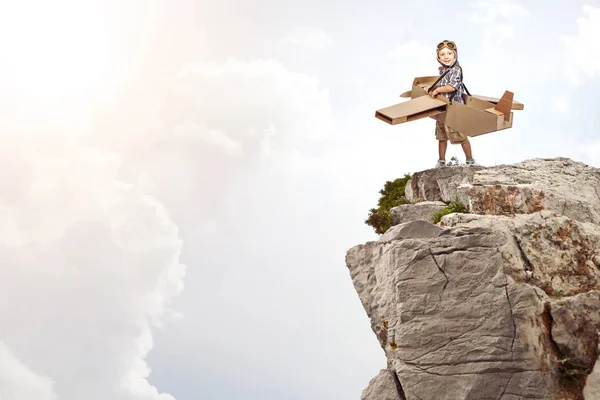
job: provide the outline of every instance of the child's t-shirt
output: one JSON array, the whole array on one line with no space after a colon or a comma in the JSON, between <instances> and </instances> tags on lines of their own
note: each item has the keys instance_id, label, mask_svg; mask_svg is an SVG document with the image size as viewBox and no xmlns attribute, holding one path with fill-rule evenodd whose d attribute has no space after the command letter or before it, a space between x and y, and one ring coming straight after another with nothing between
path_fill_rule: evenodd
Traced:
<instances>
[{"instance_id":1,"label":"child's t-shirt","mask_svg":"<svg viewBox=\"0 0 600 400\"><path fill-rule=\"evenodd\" d=\"M460 103L464 104L464 101L462 95L464 91L462 84L462 70L458 66L454 66L440 81L437 86L442 87L446 85L450 85L458 89L454 92L452 100ZM448 98L453 93L439 93ZM440 75L444 73L445 69L440 71Z\"/></svg>"}]
</instances>

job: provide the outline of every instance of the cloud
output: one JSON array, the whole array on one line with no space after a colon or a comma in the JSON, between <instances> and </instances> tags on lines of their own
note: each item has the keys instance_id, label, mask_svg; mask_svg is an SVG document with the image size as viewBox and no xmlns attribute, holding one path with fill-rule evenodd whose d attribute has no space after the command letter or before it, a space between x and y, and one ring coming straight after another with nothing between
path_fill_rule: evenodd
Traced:
<instances>
[{"instance_id":1,"label":"cloud","mask_svg":"<svg viewBox=\"0 0 600 400\"><path fill-rule=\"evenodd\" d=\"M514 37L514 28L513 24L516 19L528 17L529 13L522 5L506 0L495 0L493 1L479 1L471 5L476 10L469 16L468 20L476 25L483 27L485 31L484 42L488 44L501 44L507 39Z\"/></svg>"},{"instance_id":2,"label":"cloud","mask_svg":"<svg viewBox=\"0 0 600 400\"><path fill-rule=\"evenodd\" d=\"M287 375L273 359L274 354L286 351L303 364L310 363L310 348L316 348L337 354L326 358L350 357L345 350L320 340L322 335L333 343L349 321L363 315L349 312L333 327L322 306L327 294L344 283L344 268L322 270L323 253L343 253L340 239L349 229L331 237L325 228L347 219L330 198L330 186L342 184L334 174L351 165L360 170L359 160L344 160L344 165L335 165L340 159L330 152L331 145L350 140L333 117L328 91L316 77L291 70L277 60L241 60L232 58L223 62L201 62L186 64L169 83L165 102L169 107L149 115L164 114L168 123L158 135L144 135L150 142L120 153L138 155L123 159L123 168L127 173L125 180L133 182L142 174L153 183L150 192L165 204L180 227L187 248L209 262L191 274L185 285L197 291L184 293L180 299L186 318L176 329L181 329L173 346L187 358L184 364L174 366L190 374L200 374L208 381L230 381L230 367L227 360L234 356L246 373L226 385L232 388L248 388L247 398L282 398L293 387L298 398L313 398L327 385L313 379L337 373L335 362L303 374ZM193 138L217 129L241 151L232 155L225 146ZM289 346L298 333L298 321L305 321L307 329L318 333L304 338L299 346ZM311 284L308 298L303 280L316 274L324 291ZM202 127L182 135L174 135L181 126ZM241 354L234 344L241 341L252 344ZM357 300L346 291L333 301ZM184 235L185 230L196 229L202 224L201 235ZM266 375L273 377L271 386L258 383ZM116 134L108 129L117 141L119 137L132 138L127 132ZM163 344L175 340L166 332ZM106 146L124 147L111 140ZM355 191L363 191L354 181ZM323 325L331 334L323 335ZM219 329L204 329L210 325ZM217 313L213 304L219 304Z\"/></svg>"},{"instance_id":3,"label":"cloud","mask_svg":"<svg viewBox=\"0 0 600 400\"><path fill-rule=\"evenodd\" d=\"M32 371L15 357L7 346L0 340L0 398L3 400L54 400L58 399L53 390L53 381L46 377L42 377Z\"/></svg>"},{"instance_id":4,"label":"cloud","mask_svg":"<svg viewBox=\"0 0 600 400\"><path fill-rule=\"evenodd\" d=\"M217 129L211 129L197 123L189 122L185 122L175 128L175 136L184 140L188 140L190 143L199 142L219 149L230 155L235 156L240 155L242 151L241 143L230 138L224 131Z\"/></svg>"},{"instance_id":5,"label":"cloud","mask_svg":"<svg viewBox=\"0 0 600 400\"><path fill-rule=\"evenodd\" d=\"M295 28L292 32L281 39L282 43L287 43L294 44L309 50L320 51L324 51L333 44L333 38L324 31L318 28L304 26L300 26Z\"/></svg>"},{"instance_id":6,"label":"cloud","mask_svg":"<svg viewBox=\"0 0 600 400\"><path fill-rule=\"evenodd\" d=\"M163 87L157 86L150 96L145 92L132 100L145 110L137 115L119 115L119 106L115 107L116 112L105 117L119 124L103 126L103 132L89 138L88 143L119 154L123 160L120 176L124 181L139 185L150 194L160 198L178 224L194 222L196 230L210 232L224 209L222 198L238 178L269 165L276 165L280 168L293 168L292 154L297 151L308 153L315 152L319 145L337 135L328 92L316 77L291 71L278 61L261 59L246 61L232 58L222 62L192 62L181 67ZM161 101L145 101L147 97Z\"/></svg>"},{"instance_id":7,"label":"cloud","mask_svg":"<svg viewBox=\"0 0 600 400\"><path fill-rule=\"evenodd\" d=\"M0 258L4 267L0 271L0 338L29 373L32 383L41 387L39 399L44 400L54 393L61 400L95 399L132 400L173 400L149 382L150 367L145 360L153 347L153 329L178 316L170 302L182 293L186 266L179 260L183 247L182 225L210 236L220 229L220 212L233 204L228 194L234 184L265 168L284 174L299 167L290 155L300 153L307 157L336 134L328 93L315 77L291 71L275 60L240 61L233 58L222 63L193 63L182 67L179 73L157 84L139 85L145 90L125 96L98 114L78 115L42 113L51 100L42 100L29 108L17 108L2 118L3 145L0 151L0 218ZM7 375L10 387L22 387L17 376ZM185 242L191 247L199 246L199 238L188 235ZM11 105L6 93L2 100Z\"/></svg>"},{"instance_id":8,"label":"cloud","mask_svg":"<svg viewBox=\"0 0 600 400\"><path fill-rule=\"evenodd\" d=\"M585 16L578 18L576 22L577 26L577 34L573 35L561 35L560 40L567 48L566 60L569 65L568 72L570 82L575 85L579 85L584 81L581 77L582 73L586 78L592 78L600 74L600 54L593 50L597 48L597 42L600 35L600 8L585 5L582 9Z\"/></svg>"},{"instance_id":9,"label":"cloud","mask_svg":"<svg viewBox=\"0 0 600 400\"><path fill-rule=\"evenodd\" d=\"M85 147L68 137L38 131L36 142L20 136L5 136L0 154L2 161L0 214L4 222L0 228L0 255L3 267L0 271L0 336L24 368L40 373L53 380L56 395L61 399L172 400L171 396L160 393L147 382L148 368L144 360L152 346L150 329L168 317L170 300L182 291L185 266L178 261L182 243L177 230L161 203L133 186L116 179L119 157L99 149ZM18 385L18 379L10 384Z\"/></svg>"},{"instance_id":10,"label":"cloud","mask_svg":"<svg viewBox=\"0 0 600 400\"><path fill-rule=\"evenodd\" d=\"M173 87L179 99L178 121L189 119L209 121L208 124L226 128L236 138L247 140L257 137L272 136L273 124L278 131L284 131L278 137L279 146L295 146L307 141L319 142L334 133L328 91L320 87L320 83L317 77L291 71L275 60L263 60L243 61L232 58L223 63L190 63L181 68Z\"/></svg>"},{"instance_id":11,"label":"cloud","mask_svg":"<svg viewBox=\"0 0 600 400\"><path fill-rule=\"evenodd\" d=\"M144 192L137 186L120 180L117 176L122 165L122 155L83 142L91 122L86 115L44 112L50 107L57 108L56 98L40 98L26 105L19 90L1 94L1 102L12 105L8 112L3 110L1 126L2 144L0 151L0 216L3 222L0 226L0 339L0 362L11 371L0 374L0 387L10 390L14 399L57 399L173 400L172 396L161 393L148 382L149 368L145 360L152 347L152 328L162 325L172 314L169 303L182 292L185 267L178 259L183 245L177 228L160 201ZM11 76L1 76L2 84Z\"/></svg>"}]
</instances>

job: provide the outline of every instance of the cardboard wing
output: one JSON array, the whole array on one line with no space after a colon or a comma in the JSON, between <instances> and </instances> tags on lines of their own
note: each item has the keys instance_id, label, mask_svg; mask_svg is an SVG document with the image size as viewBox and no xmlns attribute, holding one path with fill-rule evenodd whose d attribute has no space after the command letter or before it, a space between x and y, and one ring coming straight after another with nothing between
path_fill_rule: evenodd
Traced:
<instances>
[{"instance_id":1,"label":"cardboard wing","mask_svg":"<svg viewBox=\"0 0 600 400\"><path fill-rule=\"evenodd\" d=\"M421 96L389 107L387 107L376 111L375 117L383 121L392 125L408 122L446 112L447 102L427 96Z\"/></svg>"}]
</instances>

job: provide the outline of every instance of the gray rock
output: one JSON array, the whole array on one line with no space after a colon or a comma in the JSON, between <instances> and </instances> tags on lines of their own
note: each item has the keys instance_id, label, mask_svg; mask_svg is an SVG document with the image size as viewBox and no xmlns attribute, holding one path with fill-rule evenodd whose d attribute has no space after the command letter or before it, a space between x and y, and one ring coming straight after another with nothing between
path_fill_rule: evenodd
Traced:
<instances>
[{"instance_id":1,"label":"gray rock","mask_svg":"<svg viewBox=\"0 0 600 400\"><path fill-rule=\"evenodd\" d=\"M495 175L483 174L474 177L472 188L460 188L469 199L472 212L483 214L497 214L512 215L518 213L528 213L544 210L550 210L580 221L587 222L600 223L600 170L588 167L583 164L557 160L549 161L534 160L527 164L527 168L507 168L505 172L512 175L505 184L489 183L498 181ZM530 170L531 164L538 165L538 170ZM560 171L560 167L564 167L564 175ZM528 183L511 184L516 181Z\"/></svg>"},{"instance_id":2,"label":"gray rock","mask_svg":"<svg viewBox=\"0 0 600 400\"><path fill-rule=\"evenodd\" d=\"M472 166L458 166L432 169L415 173L407 185L405 196L413 203L424 201L442 201L447 203L454 199L468 206L471 213L487 215L505 215L528 214L544 210L549 210L579 221L600 224L600 169L564 158L532 159L520 163L490 167Z\"/></svg>"},{"instance_id":3,"label":"gray rock","mask_svg":"<svg viewBox=\"0 0 600 400\"><path fill-rule=\"evenodd\" d=\"M513 220L515 237L524 259L532 271L532 283L541 288L550 296L557 297L572 296L578 294L600 289L600 271L594 264L593 260L596 254L600 254L600 227L593 224L576 221L564 216L553 217L551 212L543 212L527 216L523 215L518 216Z\"/></svg>"},{"instance_id":4,"label":"gray rock","mask_svg":"<svg viewBox=\"0 0 600 400\"><path fill-rule=\"evenodd\" d=\"M346 261L355 287L388 360L395 371L408 399L501 399L503 394L516 393L518 399L534 396L550 399L554 389L552 378L543 369L550 369L544 343L539 341L545 325L541 317L545 306L532 287L512 281L504 271L504 260L497 247L505 241L503 234L484 228L468 228L452 228L433 238L409 238L388 242L373 242L350 249ZM516 388L528 388L521 392Z\"/></svg>"},{"instance_id":5,"label":"gray rock","mask_svg":"<svg viewBox=\"0 0 600 400\"><path fill-rule=\"evenodd\" d=\"M583 379L590 373L598 356L598 334L600 327L600 291L591 291L580 295L553 302L548 309L552 317L552 338L556 346L557 353L560 359L564 360L562 366L569 375Z\"/></svg>"},{"instance_id":6,"label":"gray rock","mask_svg":"<svg viewBox=\"0 0 600 400\"><path fill-rule=\"evenodd\" d=\"M425 200L421 199L417 199L412 188L412 179L415 177L413 176L407 183L405 187L405 197L412 203L420 202Z\"/></svg>"},{"instance_id":7,"label":"gray rock","mask_svg":"<svg viewBox=\"0 0 600 400\"><path fill-rule=\"evenodd\" d=\"M457 189L460 185L468 185L476 172L485 168L481 166L473 165L469 166L455 166L431 169L420 172L414 173L411 178L407 183L405 190L405 195L411 203L417 203L423 201L439 201L447 203L453 200L458 200L462 193L459 193Z\"/></svg>"},{"instance_id":8,"label":"gray rock","mask_svg":"<svg viewBox=\"0 0 600 400\"><path fill-rule=\"evenodd\" d=\"M600 290L600 270L595 262L600 250L600 227L594 224L581 222L547 211L525 215L517 215L513 218L502 216L485 216L470 214L453 214L442 217L441 226L466 228L483 227L502 232L509 245L500 245L498 248L506 260L506 267L511 269L511 276L518 280L524 280L523 271L531 271L528 283L537 286L550 296L555 297L571 296L593 290Z\"/></svg>"},{"instance_id":9,"label":"gray rock","mask_svg":"<svg viewBox=\"0 0 600 400\"><path fill-rule=\"evenodd\" d=\"M406 204L395 207L390 210L390 212L393 216L393 220L392 225L395 225L416 220L423 220L431 222L433 217L434 213L443 210L446 206L446 204L440 201L425 201L414 204Z\"/></svg>"},{"instance_id":10,"label":"gray rock","mask_svg":"<svg viewBox=\"0 0 600 400\"><path fill-rule=\"evenodd\" d=\"M378 241L352 247L345 256L351 279L388 362L388 374L379 378L390 388L395 376L406 400L431 399L514 400L537 399L560 400L600 399L600 248L600 170L567 159L531 160L515 165L473 169L454 167L425 171L415 174L411 183L411 200L446 201L449 193L462 193L472 208L472 214L453 214L444 216L438 227L421 219L392 226ZM376 394L373 380L369 400L387 399L385 392ZM448 171L456 171L456 178L444 174Z\"/></svg>"},{"instance_id":11,"label":"gray rock","mask_svg":"<svg viewBox=\"0 0 600 400\"><path fill-rule=\"evenodd\" d=\"M578 221L600 223L600 170L566 158L534 159L511 165L504 165L478 169L472 176L459 171L453 179L434 171L445 170L447 174L453 171L455 167L424 171L413 175L413 179L420 190L416 191L415 183L411 182L412 191L425 200L436 200L449 201L441 193L453 193L455 198L468 205L471 212L479 214L507 215L524 214L545 210L550 210ZM435 187L440 187L436 192Z\"/></svg>"},{"instance_id":12,"label":"gray rock","mask_svg":"<svg viewBox=\"0 0 600 400\"><path fill-rule=\"evenodd\" d=\"M400 384L394 379L393 373L386 369L382 369L377 376L370 381L369 385L362 393L361 400L406 400L402 393L402 389L396 385Z\"/></svg>"},{"instance_id":13,"label":"gray rock","mask_svg":"<svg viewBox=\"0 0 600 400\"><path fill-rule=\"evenodd\" d=\"M590 375L587 377L586 384L583 391L584 398L589 400L594 399L600 399L600 362L597 361Z\"/></svg>"},{"instance_id":14,"label":"gray rock","mask_svg":"<svg viewBox=\"0 0 600 400\"><path fill-rule=\"evenodd\" d=\"M408 238L427 238L439 236L443 229L429 222L421 220L417 220L393 226L384 234L379 238L379 242L383 242Z\"/></svg>"}]
</instances>

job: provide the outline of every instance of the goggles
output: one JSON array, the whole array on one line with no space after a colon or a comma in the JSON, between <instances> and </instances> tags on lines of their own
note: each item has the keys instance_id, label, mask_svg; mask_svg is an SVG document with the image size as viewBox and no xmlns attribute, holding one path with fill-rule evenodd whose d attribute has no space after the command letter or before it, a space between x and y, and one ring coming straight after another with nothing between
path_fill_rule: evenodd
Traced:
<instances>
[{"instance_id":1,"label":"goggles","mask_svg":"<svg viewBox=\"0 0 600 400\"><path fill-rule=\"evenodd\" d=\"M455 42L444 40L437 45L437 49L440 50L445 47L449 48L448 49L456 51L457 49Z\"/></svg>"}]
</instances>

